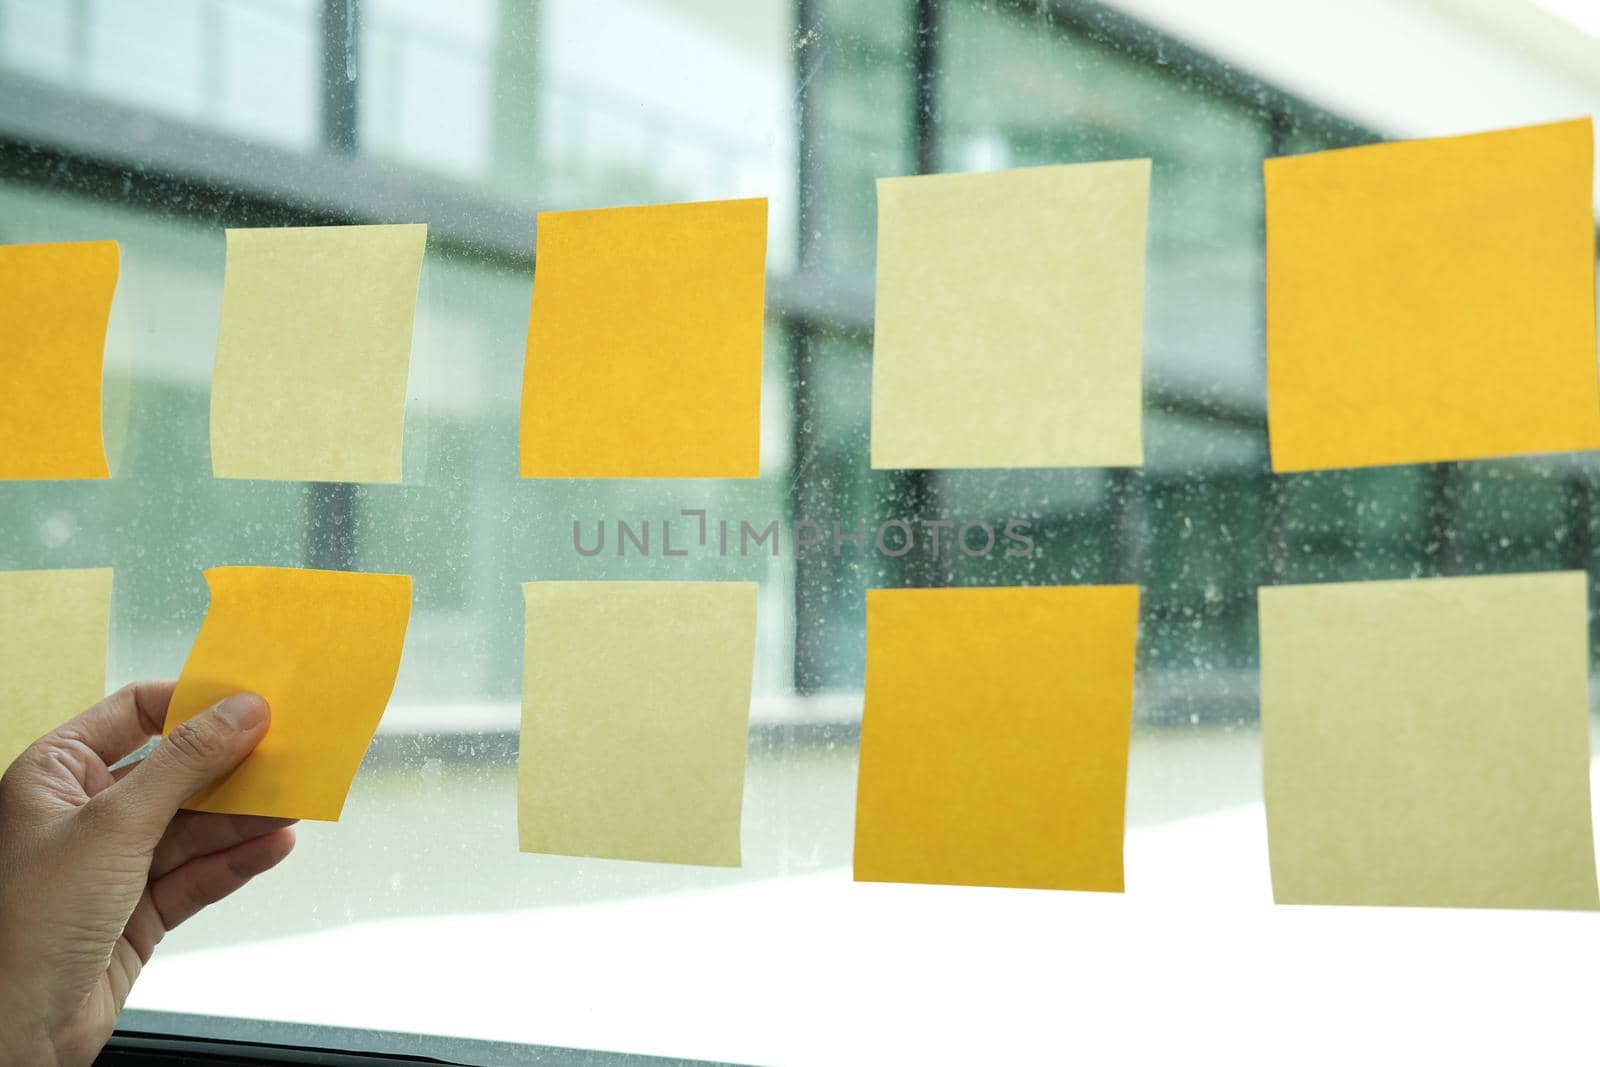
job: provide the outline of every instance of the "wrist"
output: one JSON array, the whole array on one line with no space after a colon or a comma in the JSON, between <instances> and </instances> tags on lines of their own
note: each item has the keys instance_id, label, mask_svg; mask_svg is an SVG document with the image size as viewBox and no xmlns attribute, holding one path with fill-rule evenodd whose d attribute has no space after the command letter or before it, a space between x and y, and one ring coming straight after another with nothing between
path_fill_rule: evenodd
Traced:
<instances>
[{"instance_id":1,"label":"wrist","mask_svg":"<svg viewBox=\"0 0 1600 1067\"><path fill-rule=\"evenodd\" d=\"M5 1025L0 1027L0 1067L47 1065L57 1064L59 1058L49 1033L47 1022L35 998L17 974L0 973L0 1020L5 1020ZM15 960L26 958L13 953L9 946L0 947L0 958ZM5 931L0 924L0 946L5 946Z\"/></svg>"}]
</instances>

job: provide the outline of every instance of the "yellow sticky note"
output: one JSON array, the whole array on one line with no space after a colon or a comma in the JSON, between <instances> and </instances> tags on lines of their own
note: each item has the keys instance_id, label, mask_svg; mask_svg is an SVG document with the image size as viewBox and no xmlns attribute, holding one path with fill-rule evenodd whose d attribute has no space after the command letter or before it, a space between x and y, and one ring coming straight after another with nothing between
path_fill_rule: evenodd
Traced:
<instances>
[{"instance_id":1,"label":"yellow sticky note","mask_svg":"<svg viewBox=\"0 0 1600 1067\"><path fill-rule=\"evenodd\" d=\"M521 472L523 477L598 478L755 477L759 474L760 407L767 211L765 198L538 214L536 261L521 410Z\"/></svg>"},{"instance_id":2,"label":"yellow sticky note","mask_svg":"<svg viewBox=\"0 0 1600 1067\"><path fill-rule=\"evenodd\" d=\"M112 569L49 570L0 572L0 703L0 773L29 745L101 699L104 695L110 606L113 577Z\"/></svg>"},{"instance_id":3,"label":"yellow sticky note","mask_svg":"<svg viewBox=\"0 0 1600 1067\"><path fill-rule=\"evenodd\" d=\"M959 588L874 590L868 591L866 689L860 751L854 862L856 880L1107 891L1123 890L1123 832L1139 590L1129 587Z\"/></svg>"},{"instance_id":4,"label":"yellow sticky note","mask_svg":"<svg viewBox=\"0 0 1600 1067\"><path fill-rule=\"evenodd\" d=\"M1600 448L1600 377L1596 357L1592 126L1586 120L1457 137L1386 144L1269 160L1265 163L1269 428L1273 469L1285 471L1416 463Z\"/></svg>"},{"instance_id":5,"label":"yellow sticky note","mask_svg":"<svg viewBox=\"0 0 1600 1067\"><path fill-rule=\"evenodd\" d=\"M871 465L875 468L958 468L1132 466L1142 465L1142 318L1150 160L1140 159L982 173L880 179L876 311L872 380Z\"/></svg>"},{"instance_id":6,"label":"yellow sticky note","mask_svg":"<svg viewBox=\"0 0 1600 1067\"><path fill-rule=\"evenodd\" d=\"M253 753L226 780L190 799L192 810L337 821L354 776L388 702L399 665L411 607L411 578L401 575L237 566L213 568L204 573L211 595L209 608L178 682L166 720L166 732L229 695L247 690L266 698L272 714L270 730Z\"/></svg>"},{"instance_id":7,"label":"yellow sticky note","mask_svg":"<svg viewBox=\"0 0 1600 1067\"><path fill-rule=\"evenodd\" d=\"M1259 593L1262 719L1266 804L1274 895L1279 903L1549 908L1596 908L1597 894L1589 796L1587 575L1574 572L1262 588Z\"/></svg>"},{"instance_id":8,"label":"yellow sticky note","mask_svg":"<svg viewBox=\"0 0 1600 1067\"><path fill-rule=\"evenodd\" d=\"M739 866L740 830L756 624L755 583L605 582L536 582L524 584L526 612L523 713L519 763L519 836L522 851L683 864Z\"/></svg>"},{"instance_id":9,"label":"yellow sticky note","mask_svg":"<svg viewBox=\"0 0 1600 1067\"><path fill-rule=\"evenodd\" d=\"M109 477L102 431L102 374L106 331L119 273L120 253L115 241L0 246L0 480L81 479Z\"/></svg>"},{"instance_id":10,"label":"yellow sticky note","mask_svg":"<svg viewBox=\"0 0 1600 1067\"><path fill-rule=\"evenodd\" d=\"M221 317L212 386L210 435L213 470L217 477L333 482L395 483L401 481L404 414L414 315L427 228L421 224L229 230Z\"/></svg>"}]
</instances>

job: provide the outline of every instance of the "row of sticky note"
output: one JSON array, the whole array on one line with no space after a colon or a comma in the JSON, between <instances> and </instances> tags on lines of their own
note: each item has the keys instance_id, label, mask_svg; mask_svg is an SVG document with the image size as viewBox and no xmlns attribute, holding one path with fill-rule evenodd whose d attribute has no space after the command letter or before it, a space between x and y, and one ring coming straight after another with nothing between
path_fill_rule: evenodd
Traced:
<instances>
[{"instance_id":1,"label":"row of sticky note","mask_svg":"<svg viewBox=\"0 0 1600 1067\"><path fill-rule=\"evenodd\" d=\"M535 283L525 366L521 450L523 475L534 477L757 476L766 241L764 199L540 214ZM424 224L230 230L211 392L210 438L213 472L219 477L379 483L399 481L414 317L427 233ZM119 272L120 246L103 242L0 246L0 475L0 479L105 478L109 473L100 424L103 346Z\"/></svg>"},{"instance_id":2,"label":"row of sticky note","mask_svg":"<svg viewBox=\"0 0 1600 1067\"><path fill-rule=\"evenodd\" d=\"M1460 137L1387 144L1266 161L1268 428L1274 469L1292 471L1600 448L1600 375L1596 364L1592 125L1586 120ZM1142 328L1149 159L880 180L871 464L888 468L1127 466L1142 464ZM523 386L520 469L529 477L755 477L758 473L766 212L764 199L540 214ZM425 240L422 225L230 231L210 415L213 465L218 476L327 481L398 482L412 321ZM106 477L99 421L101 351L118 268L115 244L0 247L0 326L9 357L0 362L0 478Z\"/></svg>"},{"instance_id":3,"label":"row of sticky note","mask_svg":"<svg viewBox=\"0 0 1600 1067\"><path fill-rule=\"evenodd\" d=\"M1294 903L1597 908L1589 792L1587 575L1547 574L1271 587L1260 591L1262 721L1270 850L1276 899ZM1120 891L1139 593L1135 587L875 589L867 597L867 667L856 814L855 873L858 880ZM755 585L749 583L555 582L526 584L525 677L519 773L519 831L525 851L676 863L738 865L756 615ZM250 688L269 699L274 724L260 748L225 782L190 803L205 810L334 820L391 693L410 610L410 580L400 576L232 566L206 572L212 601L168 711L167 729L231 692ZM0 573L0 629L11 635L0 663L0 760L99 696L103 682L110 571Z\"/></svg>"},{"instance_id":4,"label":"row of sticky note","mask_svg":"<svg viewBox=\"0 0 1600 1067\"><path fill-rule=\"evenodd\" d=\"M1596 349L1592 123L1585 120L1460 137L1395 143L1268 160L1265 165L1267 402L1272 465L1277 472L1412 463L1600 448L1600 379ZM876 332L873 369L872 462L875 467L1133 466L1143 462L1141 365L1148 160L880 181Z\"/></svg>"}]
</instances>

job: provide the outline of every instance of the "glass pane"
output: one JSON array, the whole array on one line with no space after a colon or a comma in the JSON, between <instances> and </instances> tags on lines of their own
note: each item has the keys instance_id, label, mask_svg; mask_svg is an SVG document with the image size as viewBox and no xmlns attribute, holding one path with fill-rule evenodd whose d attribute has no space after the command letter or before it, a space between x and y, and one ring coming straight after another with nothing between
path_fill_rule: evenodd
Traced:
<instances>
[{"instance_id":1,"label":"glass pane","mask_svg":"<svg viewBox=\"0 0 1600 1067\"><path fill-rule=\"evenodd\" d=\"M26 91L47 136L0 107L0 243L115 238L123 265L107 343L106 416L110 482L0 483L0 568L115 566L110 681L177 674L207 605L203 567L247 563L406 572L416 578L414 611L395 695L338 823L305 825L288 865L172 933L133 993L136 1009L215 1015L213 1033L238 1036L245 1021L228 1016L758 1062L830 1062L883 1018L907 1025L889 1061L974 1049L969 1061L1020 1059L1048 1044L1084 931L1147 919L1091 900L849 884L868 590L884 586L1139 583L1143 607L1128 802L1129 888L1208 907L1268 900L1261 798L1255 591L1261 584L1587 567L1596 544L1593 458L1565 457L1272 476L1266 438L1262 158L1369 142L1388 132L1328 113L1162 31L1090 5L944 0L545 0L361 1L175 0L0 0L0 87ZM1145 467L1110 470L875 471L869 462L877 178L1133 157L1153 159L1145 322ZM518 477L518 425L536 211L745 196L770 199L760 479L527 481ZM524 580L755 580L761 590L741 869L723 870L519 854L515 822ZM210 477L208 412L226 227L428 221L409 387L403 485L228 482ZM1271 993L1260 973L1280 928L1230 913L1227 945L1205 943L1206 922L1161 935L1183 959L1254 970L1186 992L1208 1018ZM1108 973L1134 959L1145 982L1170 960L1094 943L1087 962ZM127 128L93 153L76 140L104 111ZM619 549L618 522L651 531L651 552ZM1000 994L1045 997L1048 1010L999 1008ZM1467 67L1417 94L1466 92ZM1477 14L1414 44L1442 50ZM1149 998L1129 998L1116 1020L1146 1021ZM1502 89L1544 102L1545 81ZM1419 963L1424 987L1449 976ZM940 1049L924 1021L945 1017ZM1540 970L1535 953L1506 973Z\"/></svg>"}]
</instances>

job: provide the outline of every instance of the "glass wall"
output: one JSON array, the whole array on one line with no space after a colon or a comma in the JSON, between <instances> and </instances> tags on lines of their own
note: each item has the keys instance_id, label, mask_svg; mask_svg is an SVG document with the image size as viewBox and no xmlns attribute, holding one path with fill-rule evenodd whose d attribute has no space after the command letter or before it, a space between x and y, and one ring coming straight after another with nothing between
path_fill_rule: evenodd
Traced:
<instances>
[{"instance_id":1,"label":"glass wall","mask_svg":"<svg viewBox=\"0 0 1600 1067\"><path fill-rule=\"evenodd\" d=\"M416 951L419 967L471 973L486 948L454 939L452 917L704 892L848 871L868 587L1137 582L1144 590L1130 813L1133 830L1259 802L1254 591L1260 583L1585 567L1594 537L1593 462L1570 457L1271 477L1265 439L1261 159L1269 155L1366 142L1377 137L1125 20L1077 14L1089 6L950 0L538 0L434 4L413 0L0 1L0 81L76 108L122 107L141 119L113 160L0 130L0 243L115 238L124 257L106 354L110 483L0 484L0 568L115 566L111 681L177 674L205 608L204 566L243 562L399 571L416 576L416 603L396 696L339 824L304 826L300 851L264 891L209 911L170 937L134 1003L168 1011L208 1006L204 967L261 959L285 935L312 955L352 924L407 915L441 923ZM1146 314L1147 465L1141 470L894 472L868 468L875 179L930 170L962 171L1143 156L1154 159ZM517 425L535 210L752 195L772 201L761 478L749 481L524 481L517 476ZM523 580L627 577L759 581L760 621L742 870L719 871L518 855L514 821ZM434 224L417 310L403 485L341 486L213 480L206 448L208 391L222 279L224 226L421 220ZM781 548L675 558L575 552L573 525L684 519L694 510L760 530L777 521ZM395 987L356 960L349 1003L323 1011L286 984L255 990L254 1009L267 1017L382 1025ZM932 553L923 522L1026 522L1032 555ZM213 166L140 168L141 152L169 161L221 134L235 166L270 176L236 189ZM472 1002L417 1017L415 1026L466 1035L490 1026ZM907 522L917 541L904 555L878 551L873 534L888 520ZM398 202L428 204L428 218L390 217ZM823 543L799 548L793 530L815 522ZM512 1037L554 1040L536 1018ZM650 943L596 946L613 953L654 951ZM760 924L767 902L733 914ZM353 134L335 118L354 99ZM485 235L486 219L525 226ZM311 170L332 155L348 169ZM325 173L351 187L312 186ZM607 1047L633 1047L625 1028Z\"/></svg>"}]
</instances>

